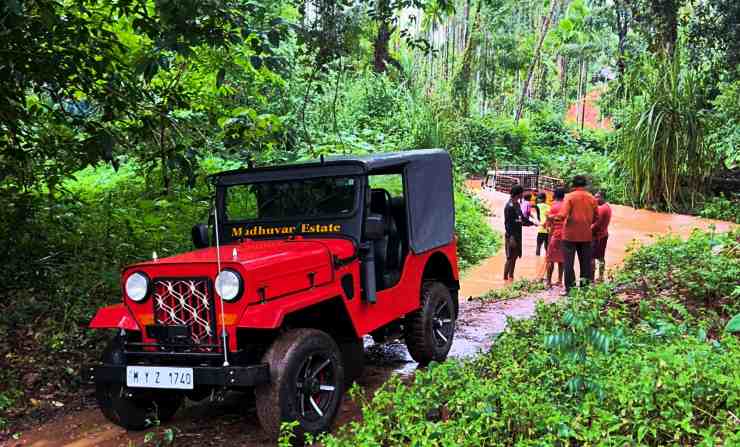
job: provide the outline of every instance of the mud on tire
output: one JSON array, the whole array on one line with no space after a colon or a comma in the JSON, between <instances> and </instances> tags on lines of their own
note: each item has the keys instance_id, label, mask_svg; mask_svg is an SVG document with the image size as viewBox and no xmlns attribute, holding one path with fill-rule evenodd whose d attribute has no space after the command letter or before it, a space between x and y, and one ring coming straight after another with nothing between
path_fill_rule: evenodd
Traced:
<instances>
[{"instance_id":1,"label":"mud on tire","mask_svg":"<svg viewBox=\"0 0 740 447\"><path fill-rule=\"evenodd\" d=\"M164 423L172 419L184 400L182 395L176 392L162 391L144 391L138 390L134 392L122 384L97 382L95 389L95 396L99 407L104 416L111 422L128 430L142 430L153 424L157 420ZM102 363L110 365L122 365L126 362L120 348L120 340L113 338L102 354Z\"/></svg>"},{"instance_id":2,"label":"mud on tire","mask_svg":"<svg viewBox=\"0 0 740 447\"><path fill-rule=\"evenodd\" d=\"M432 361L440 362L445 360L451 347L454 335L456 314L452 297L449 288L440 282L428 281L423 284L421 294L421 308L413 313L407 316L404 326L404 335L407 348L413 359L423 366L427 365Z\"/></svg>"},{"instance_id":3,"label":"mud on tire","mask_svg":"<svg viewBox=\"0 0 740 447\"><path fill-rule=\"evenodd\" d=\"M330 429L338 410L344 390L344 369L342 365L342 357L338 346L328 334L314 329L295 329L284 334L275 341L264 356L262 361L269 364L271 382L257 387L255 391L258 417L265 432L275 440L279 435L281 422L298 421L296 433L299 439L306 433L316 434Z\"/></svg>"},{"instance_id":4,"label":"mud on tire","mask_svg":"<svg viewBox=\"0 0 740 447\"><path fill-rule=\"evenodd\" d=\"M341 340L337 342L342 356L342 365L344 369L344 379L345 387L349 387L352 383L360 378L363 374L365 365L364 348L364 342L362 338L355 338L347 340Z\"/></svg>"}]
</instances>

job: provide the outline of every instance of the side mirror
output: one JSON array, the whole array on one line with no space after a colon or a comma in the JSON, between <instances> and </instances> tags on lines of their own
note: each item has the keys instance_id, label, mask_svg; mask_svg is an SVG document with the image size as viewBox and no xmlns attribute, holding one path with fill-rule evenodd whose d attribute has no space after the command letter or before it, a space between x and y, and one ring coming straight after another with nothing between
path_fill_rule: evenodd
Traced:
<instances>
[{"instance_id":1,"label":"side mirror","mask_svg":"<svg viewBox=\"0 0 740 447\"><path fill-rule=\"evenodd\" d=\"M369 214L365 223L364 239L373 241L382 239L385 235L385 228L386 224L383 216L379 214Z\"/></svg>"},{"instance_id":2,"label":"side mirror","mask_svg":"<svg viewBox=\"0 0 740 447\"><path fill-rule=\"evenodd\" d=\"M196 248L204 248L210 246L210 242L208 232L208 226L204 224L197 224L192 227L191 235L193 243Z\"/></svg>"}]
</instances>

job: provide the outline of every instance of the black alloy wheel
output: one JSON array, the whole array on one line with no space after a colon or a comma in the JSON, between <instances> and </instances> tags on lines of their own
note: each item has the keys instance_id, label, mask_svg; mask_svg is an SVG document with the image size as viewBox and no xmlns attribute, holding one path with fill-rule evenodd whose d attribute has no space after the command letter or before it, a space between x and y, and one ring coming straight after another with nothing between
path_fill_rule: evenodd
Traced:
<instances>
[{"instance_id":1,"label":"black alloy wheel","mask_svg":"<svg viewBox=\"0 0 740 447\"><path fill-rule=\"evenodd\" d=\"M413 359L417 361L422 367L433 361L441 362L446 359L453 342L456 320L456 314L451 292L444 283L433 281L427 281L422 285L421 296L421 308L407 316L404 323L404 336L407 347Z\"/></svg>"},{"instance_id":2,"label":"black alloy wheel","mask_svg":"<svg viewBox=\"0 0 740 447\"><path fill-rule=\"evenodd\" d=\"M438 350L444 349L453 338L455 326L453 317L454 311L446 300L442 300L435 307L432 319L432 326L433 330L432 335L434 339L435 345Z\"/></svg>"},{"instance_id":3,"label":"black alloy wheel","mask_svg":"<svg viewBox=\"0 0 740 447\"><path fill-rule=\"evenodd\" d=\"M255 391L258 417L265 432L274 439L279 438L281 422L297 421L298 425L295 432L299 440L307 433L315 434L330 430L339 408L344 390L344 372L341 353L335 341L327 334L319 330L302 328L288 331L275 340L264 356L262 361L270 365L270 383L258 386Z\"/></svg>"},{"instance_id":4,"label":"black alloy wheel","mask_svg":"<svg viewBox=\"0 0 740 447\"><path fill-rule=\"evenodd\" d=\"M332 365L333 359L329 356L318 354L307 358L300 369L296 381L297 397L301 417L306 420L318 421L328 413L335 394L341 390L335 384L334 372L336 368Z\"/></svg>"}]
</instances>

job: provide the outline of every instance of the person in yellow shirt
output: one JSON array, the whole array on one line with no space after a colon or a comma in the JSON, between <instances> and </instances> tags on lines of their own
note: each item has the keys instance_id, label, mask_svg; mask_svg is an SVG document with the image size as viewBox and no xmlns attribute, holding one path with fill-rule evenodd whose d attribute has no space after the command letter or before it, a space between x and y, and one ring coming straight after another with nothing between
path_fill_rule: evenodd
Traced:
<instances>
[{"instance_id":1,"label":"person in yellow shirt","mask_svg":"<svg viewBox=\"0 0 740 447\"><path fill-rule=\"evenodd\" d=\"M549 231L545 224L549 212L551 207L547 203L547 196L545 192L540 192L537 196L537 203L535 208L539 224L538 229L536 249L536 256L540 256L541 248L544 244L545 253L547 252L549 239Z\"/></svg>"}]
</instances>

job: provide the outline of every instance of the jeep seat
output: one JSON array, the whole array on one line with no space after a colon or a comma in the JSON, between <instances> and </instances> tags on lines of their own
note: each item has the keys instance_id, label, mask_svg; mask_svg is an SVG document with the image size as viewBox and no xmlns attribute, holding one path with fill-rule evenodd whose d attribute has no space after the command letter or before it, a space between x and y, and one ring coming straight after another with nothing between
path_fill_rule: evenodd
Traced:
<instances>
[{"instance_id":1,"label":"jeep seat","mask_svg":"<svg viewBox=\"0 0 740 447\"><path fill-rule=\"evenodd\" d=\"M375 260L376 286L378 290L382 290L392 286L397 282L400 276L401 250L401 239L392 210L390 193L383 189L373 189L371 192L370 211L383 216L385 222L384 237L381 239L373 242L373 247Z\"/></svg>"}]
</instances>

